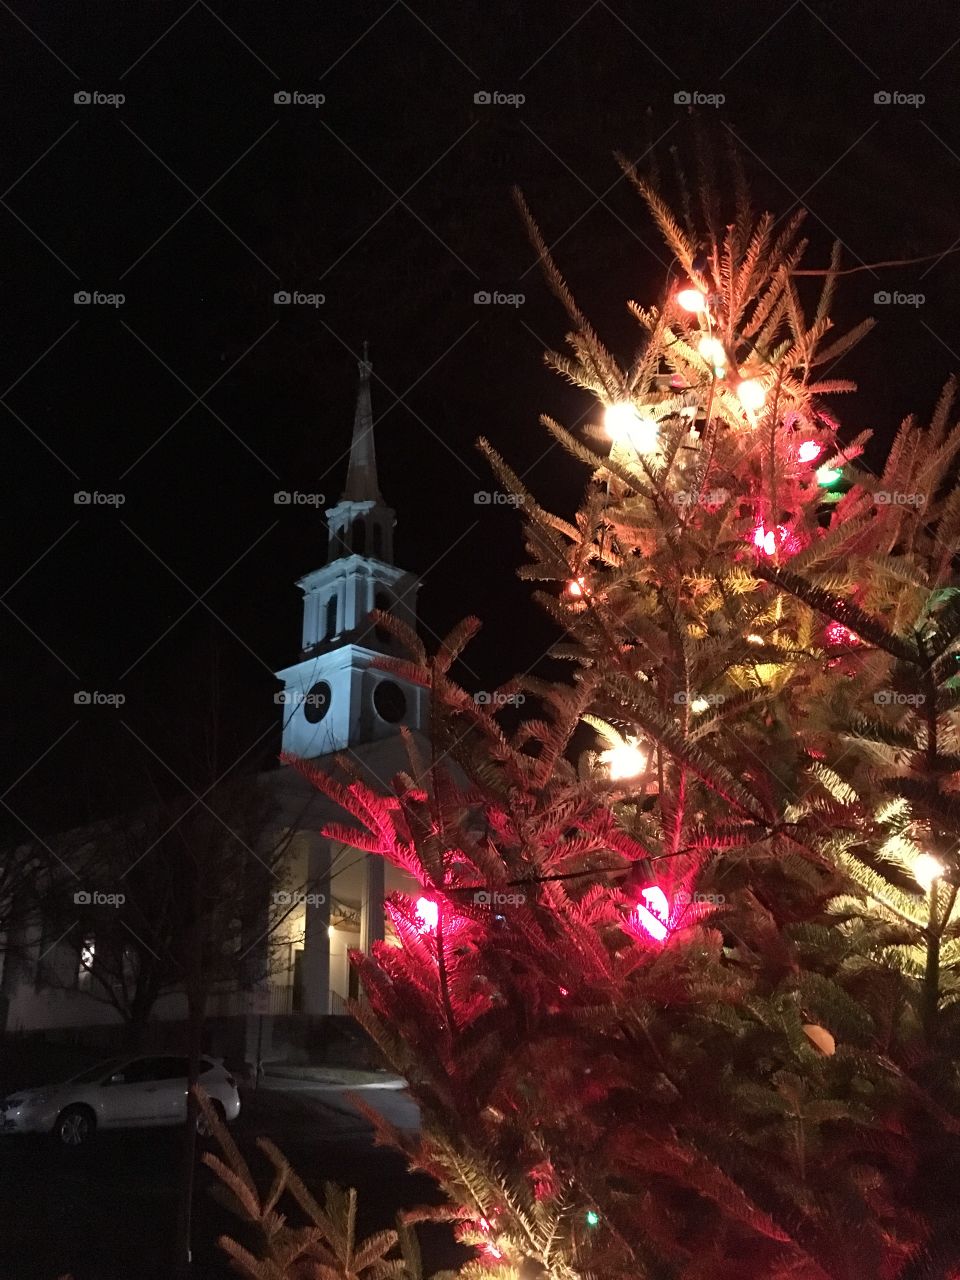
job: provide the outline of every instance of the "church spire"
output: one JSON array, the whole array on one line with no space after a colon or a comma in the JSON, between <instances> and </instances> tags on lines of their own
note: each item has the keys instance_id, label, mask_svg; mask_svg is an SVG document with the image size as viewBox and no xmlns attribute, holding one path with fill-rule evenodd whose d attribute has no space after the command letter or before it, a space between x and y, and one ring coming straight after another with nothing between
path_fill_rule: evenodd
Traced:
<instances>
[{"instance_id":1,"label":"church spire","mask_svg":"<svg viewBox=\"0 0 960 1280\"><path fill-rule=\"evenodd\" d=\"M343 497L325 512L328 536L326 563L301 578L298 585L304 593L300 659L277 674L283 682L283 748L290 756L310 759L368 745L396 734L398 725L421 730L426 714L426 691L373 667L375 659L399 652L391 633L371 619L373 609L392 616L415 628L417 577L392 563L395 514L380 497L374 446L368 345L364 343L347 481Z\"/></svg>"},{"instance_id":2,"label":"church spire","mask_svg":"<svg viewBox=\"0 0 960 1280\"><path fill-rule=\"evenodd\" d=\"M355 502L371 501L382 505L383 500L379 490L377 473L370 380L372 365L369 359L368 343L364 341L362 358L358 363L360 378L346 483L341 500Z\"/></svg>"}]
</instances>

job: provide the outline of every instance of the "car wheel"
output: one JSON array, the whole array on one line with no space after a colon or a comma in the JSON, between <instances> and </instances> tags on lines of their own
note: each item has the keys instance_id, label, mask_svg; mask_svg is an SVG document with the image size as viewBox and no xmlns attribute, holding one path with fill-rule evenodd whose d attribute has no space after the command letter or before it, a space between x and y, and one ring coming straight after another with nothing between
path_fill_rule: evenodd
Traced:
<instances>
[{"instance_id":1,"label":"car wheel","mask_svg":"<svg viewBox=\"0 0 960 1280\"><path fill-rule=\"evenodd\" d=\"M205 1138L211 1136L212 1131L206 1115L202 1111L198 1111L197 1120L197 1135ZM209 1102L220 1123L225 1125L226 1121L225 1109L222 1104L216 1099L210 1098Z\"/></svg>"},{"instance_id":2,"label":"car wheel","mask_svg":"<svg viewBox=\"0 0 960 1280\"><path fill-rule=\"evenodd\" d=\"M89 1108L78 1105L66 1107L58 1116L54 1129L55 1136L59 1144L66 1147L77 1147L87 1145L94 1136L96 1125L95 1115Z\"/></svg>"}]
</instances>

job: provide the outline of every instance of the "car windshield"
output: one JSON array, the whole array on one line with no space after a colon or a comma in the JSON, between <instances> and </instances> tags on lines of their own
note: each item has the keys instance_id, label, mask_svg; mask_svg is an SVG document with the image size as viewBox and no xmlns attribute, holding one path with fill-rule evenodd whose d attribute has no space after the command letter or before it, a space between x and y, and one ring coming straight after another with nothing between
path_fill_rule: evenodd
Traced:
<instances>
[{"instance_id":1,"label":"car windshield","mask_svg":"<svg viewBox=\"0 0 960 1280\"><path fill-rule=\"evenodd\" d=\"M113 1073L113 1071L121 1065L124 1059L113 1059L100 1062L88 1068L82 1072L69 1078L69 1083L92 1083Z\"/></svg>"}]
</instances>

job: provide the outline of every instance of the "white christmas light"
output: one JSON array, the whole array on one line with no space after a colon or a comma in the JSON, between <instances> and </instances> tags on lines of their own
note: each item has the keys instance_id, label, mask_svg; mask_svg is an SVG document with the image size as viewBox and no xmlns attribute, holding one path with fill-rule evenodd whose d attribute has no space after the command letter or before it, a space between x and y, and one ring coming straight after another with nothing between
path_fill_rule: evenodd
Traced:
<instances>
[{"instance_id":1,"label":"white christmas light","mask_svg":"<svg viewBox=\"0 0 960 1280\"><path fill-rule=\"evenodd\" d=\"M752 633L745 636L748 643L756 645L763 645L765 642L762 635L756 633Z\"/></svg>"},{"instance_id":2,"label":"white christmas light","mask_svg":"<svg viewBox=\"0 0 960 1280\"><path fill-rule=\"evenodd\" d=\"M698 697L692 700L690 704L692 711L696 714L701 714L709 709L710 704L706 698Z\"/></svg>"},{"instance_id":3,"label":"white christmas light","mask_svg":"<svg viewBox=\"0 0 960 1280\"><path fill-rule=\"evenodd\" d=\"M705 295L698 289L690 287L678 291L676 295L676 302L682 309L691 313L698 314L705 312L707 305Z\"/></svg>"},{"instance_id":4,"label":"white christmas light","mask_svg":"<svg viewBox=\"0 0 960 1280\"><path fill-rule=\"evenodd\" d=\"M613 402L605 407L604 425L608 435L616 443L629 445L638 453L652 452L658 446L659 434L658 424L652 416L642 415L631 401Z\"/></svg>"},{"instance_id":5,"label":"white christmas light","mask_svg":"<svg viewBox=\"0 0 960 1280\"><path fill-rule=\"evenodd\" d=\"M726 365L727 359L723 344L716 338L709 336L703 336L698 345L698 352L703 359L718 369L722 368Z\"/></svg>"},{"instance_id":6,"label":"white christmas light","mask_svg":"<svg viewBox=\"0 0 960 1280\"><path fill-rule=\"evenodd\" d=\"M945 873L946 869L940 861L931 855L922 852L917 858L912 869L914 877L919 885L926 891L930 891L935 881L941 878Z\"/></svg>"},{"instance_id":7,"label":"white christmas light","mask_svg":"<svg viewBox=\"0 0 960 1280\"><path fill-rule=\"evenodd\" d=\"M611 781L623 780L637 777L645 771L647 762L647 753L640 747L635 739L628 739L622 743L601 753L600 760L608 766Z\"/></svg>"},{"instance_id":8,"label":"white christmas light","mask_svg":"<svg viewBox=\"0 0 960 1280\"><path fill-rule=\"evenodd\" d=\"M767 393L761 382L755 379L744 379L737 385L737 394L744 409L751 413L756 413L764 406Z\"/></svg>"}]
</instances>

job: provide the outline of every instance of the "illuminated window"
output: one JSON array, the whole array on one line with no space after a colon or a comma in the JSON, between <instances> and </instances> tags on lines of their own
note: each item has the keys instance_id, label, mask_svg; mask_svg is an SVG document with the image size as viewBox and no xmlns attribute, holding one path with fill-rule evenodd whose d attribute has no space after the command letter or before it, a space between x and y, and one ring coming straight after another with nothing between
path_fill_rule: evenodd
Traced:
<instances>
[{"instance_id":1,"label":"illuminated window","mask_svg":"<svg viewBox=\"0 0 960 1280\"><path fill-rule=\"evenodd\" d=\"M78 986L82 988L89 987L95 959L95 952L96 948L94 935L85 935L81 948L77 977Z\"/></svg>"}]
</instances>

